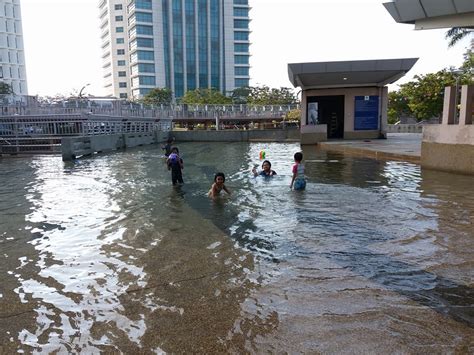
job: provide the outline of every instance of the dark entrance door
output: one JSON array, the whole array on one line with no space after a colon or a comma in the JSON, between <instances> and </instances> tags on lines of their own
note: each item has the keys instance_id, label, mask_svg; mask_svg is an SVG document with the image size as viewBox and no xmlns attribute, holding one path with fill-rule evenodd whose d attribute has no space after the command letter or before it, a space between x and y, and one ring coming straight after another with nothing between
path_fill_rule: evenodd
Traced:
<instances>
[{"instance_id":1,"label":"dark entrance door","mask_svg":"<svg viewBox=\"0 0 474 355\"><path fill-rule=\"evenodd\" d=\"M317 103L317 105L312 105L312 107L317 107L318 124L327 124L327 139L336 139L344 137L344 95L338 95L336 96L316 96L308 97L307 100L308 104L313 103ZM307 111L307 117L309 117L308 113Z\"/></svg>"}]
</instances>

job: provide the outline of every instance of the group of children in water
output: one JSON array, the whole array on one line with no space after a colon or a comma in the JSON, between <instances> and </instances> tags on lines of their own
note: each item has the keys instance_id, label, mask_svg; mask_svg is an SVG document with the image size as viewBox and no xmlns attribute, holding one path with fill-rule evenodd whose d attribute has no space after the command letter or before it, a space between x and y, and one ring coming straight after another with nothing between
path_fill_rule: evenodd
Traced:
<instances>
[{"instance_id":1,"label":"group of children in water","mask_svg":"<svg viewBox=\"0 0 474 355\"><path fill-rule=\"evenodd\" d=\"M182 172L183 166L183 160L179 154L179 150L176 146L172 146L174 139L170 138L165 146L161 148L165 150L166 164L171 173L172 184L174 185L183 183ZM304 190L306 186L306 181L304 173L305 169L303 162L302 164L303 156L301 152L294 153L294 159L295 163L292 168L292 179L290 185L290 189L299 190ZM230 190L225 186L225 173L219 172L214 175L214 181L208 193L209 198L214 199L220 195L222 191L226 192L229 196L231 194ZM278 174L273 170L271 168L271 162L268 160L264 160L262 164L262 169L259 173L255 166L252 170L253 176L271 177Z\"/></svg>"}]
</instances>

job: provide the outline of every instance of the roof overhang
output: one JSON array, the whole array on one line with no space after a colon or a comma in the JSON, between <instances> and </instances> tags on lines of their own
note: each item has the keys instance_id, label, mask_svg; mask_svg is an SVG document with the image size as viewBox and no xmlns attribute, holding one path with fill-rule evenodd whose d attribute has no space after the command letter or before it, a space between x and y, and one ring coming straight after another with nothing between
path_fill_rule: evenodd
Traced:
<instances>
[{"instance_id":1,"label":"roof overhang","mask_svg":"<svg viewBox=\"0 0 474 355\"><path fill-rule=\"evenodd\" d=\"M413 66L417 62L418 58L406 58L402 59L367 60L353 61L325 62L301 63L294 63L288 64L288 73L290 82L296 87L300 87L304 90L322 88L361 87L381 87L393 83L405 75Z\"/></svg>"},{"instance_id":2,"label":"roof overhang","mask_svg":"<svg viewBox=\"0 0 474 355\"><path fill-rule=\"evenodd\" d=\"M458 27L469 28L474 27L474 0L392 0L394 1L382 3L395 21L399 23L410 24L414 24L416 30Z\"/></svg>"}]
</instances>

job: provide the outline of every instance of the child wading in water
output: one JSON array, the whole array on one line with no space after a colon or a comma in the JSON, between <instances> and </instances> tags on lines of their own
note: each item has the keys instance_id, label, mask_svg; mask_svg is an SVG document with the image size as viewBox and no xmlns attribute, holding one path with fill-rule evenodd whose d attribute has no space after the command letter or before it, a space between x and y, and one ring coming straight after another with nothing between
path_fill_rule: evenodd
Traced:
<instances>
[{"instance_id":1,"label":"child wading in water","mask_svg":"<svg viewBox=\"0 0 474 355\"><path fill-rule=\"evenodd\" d=\"M216 173L214 178L214 182L211 187L211 188L208 193L208 197L214 199L219 196L220 192L223 191L230 195L230 192L224 184L225 180L225 176L223 172L220 172Z\"/></svg>"},{"instance_id":2,"label":"child wading in water","mask_svg":"<svg viewBox=\"0 0 474 355\"><path fill-rule=\"evenodd\" d=\"M179 182L181 184L183 183L182 172L183 167L184 169L183 161L180 157L179 155L179 151L177 147L172 147L171 152L166 161L168 168L168 170L171 170L171 176L173 185L175 185Z\"/></svg>"},{"instance_id":3,"label":"child wading in water","mask_svg":"<svg viewBox=\"0 0 474 355\"><path fill-rule=\"evenodd\" d=\"M294 190L304 190L306 186L306 182L304 174L305 168L303 163L302 165L303 155L301 152L298 152L294 154L294 158L295 164L294 164L292 169L293 175L292 180L290 185L290 189L294 187Z\"/></svg>"}]
</instances>

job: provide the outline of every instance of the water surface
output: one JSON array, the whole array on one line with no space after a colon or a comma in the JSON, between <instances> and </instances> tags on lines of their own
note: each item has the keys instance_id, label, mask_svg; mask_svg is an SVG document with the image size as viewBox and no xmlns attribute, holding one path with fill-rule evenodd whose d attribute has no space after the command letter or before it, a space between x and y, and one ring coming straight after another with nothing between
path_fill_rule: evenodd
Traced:
<instances>
[{"instance_id":1,"label":"water surface","mask_svg":"<svg viewBox=\"0 0 474 355\"><path fill-rule=\"evenodd\" d=\"M305 192L290 191L292 155L301 148L297 144L227 143L183 143L179 145L184 161L184 186L174 189L157 145L63 163L60 157L48 156L0 160L0 343L3 351L97 353L101 351L138 352L191 352L214 353L230 352L379 353L473 353L474 192L472 177L422 170L415 164L371 160L318 151L313 146L304 149L308 185ZM206 196L216 170L225 172L233 196L212 202ZM253 178L250 172L263 149L279 175L271 179Z\"/></svg>"}]
</instances>

